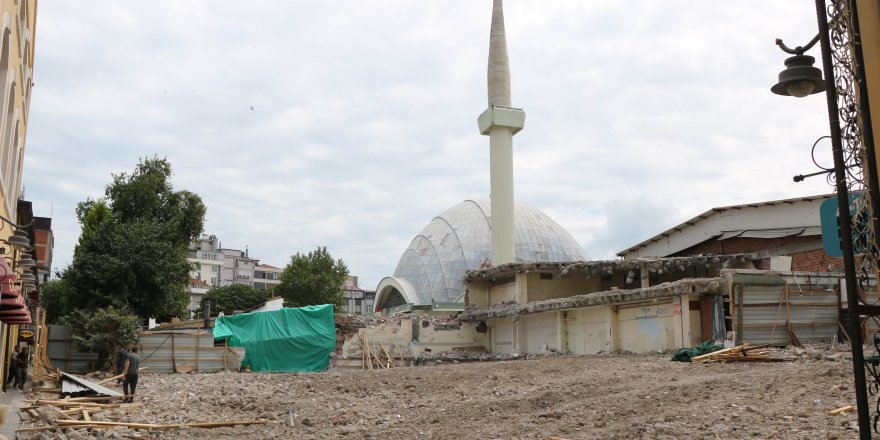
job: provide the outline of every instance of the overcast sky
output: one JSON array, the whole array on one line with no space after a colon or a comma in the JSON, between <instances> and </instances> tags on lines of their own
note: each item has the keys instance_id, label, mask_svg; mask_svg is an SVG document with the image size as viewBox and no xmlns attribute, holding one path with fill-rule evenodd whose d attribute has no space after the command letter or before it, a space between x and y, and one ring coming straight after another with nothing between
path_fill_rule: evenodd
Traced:
<instances>
[{"instance_id":1,"label":"overcast sky","mask_svg":"<svg viewBox=\"0 0 880 440\"><path fill-rule=\"evenodd\" d=\"M285 267L291 255L326 245L333 256L344 260L364 288L374 288L382 277L391 275L408 243L436 215L461 201L489 195L488 138L478 134L476 118L486 107L486 74L491 0L149 1L100 0L88 2L40 2L37 14L35 70L24 170L25 197L33 202L35 215L53 217L56 269L69 266L80 229L73 212L77 202L101 196L113 173L132 171L141 157L167 157L174 168L173 186L198 193L207 205L206 233L219 236L223 247L245 249L265 263ZM515 198L538 207L567 229L594 259L603 259L713 207L827 193L832 190L821 176L794 184L792 175L816 171L809 154L812 143L829 131L824 94L796 100L770 94L786 55L773 44L778 36L791 46L804 44L817 33L812 4L793 0L726 2L698 0L665 1L506 0L505 11L512 76L513 105L526 111L526 128L514 138ZM817 161L830 165L830 146L819 143Z\"/></svg>"}]
</instances>

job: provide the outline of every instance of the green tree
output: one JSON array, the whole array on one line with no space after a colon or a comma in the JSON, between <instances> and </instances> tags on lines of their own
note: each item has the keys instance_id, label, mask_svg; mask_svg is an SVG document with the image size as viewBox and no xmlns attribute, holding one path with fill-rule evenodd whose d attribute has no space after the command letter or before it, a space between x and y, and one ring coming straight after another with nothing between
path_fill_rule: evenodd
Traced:
<instances>
[{"instance_id":1,"label":"green tree","mask_svg":"<svg viewBox=\"0 0 880 440\"><path fill-rule=\"evenodd\" d=\"M342 285L348 274L348 268L341 259L335 261L325 247L321 247L307 254L298 253L291 257L291 261L285 268L281 276L281 283L275 287L274 293L284 298L286 306L299 307L311 305L330 304L340 307L343 303Z\"/></svg>"},{"instance_id":2,"label":"green tree","mask_svg":"<svg viewBox=\"0 0 880 440\"><path fill-rule=\"evenodd\" d=\"M74 339L82 348L98 354L98 365L104 365L117 344L129 347L135 345L139 341L141 329L141 322L138 317L125 310L111 306L106 308L91 311L75 310L66 317L66 322L74 328Z\"/></svg>"},{"instance_id":3,"label":"green tree","mask_svg":"<svg viewBox=\"0 0 880 440\"><path fill-rule=\"evenodd\" d=\"M59 279L50 281L41 285L40 292L40 303L46 313L46 322L52 324L56 324L62 316L66 315L72 310L69 304L69 285L67 281L63 279Z\"/></svg>"},{"instance_id":4,"label":"green tree","mask_svg":"<svg viewBox=\"0 0 880 440\"><path fill-rule=\"evenodd\" d=\"M210 300L212 313L222 312L227 315L231 314L235 311L244 311L261 304L267 300L268 294L253 287L245 285L231 285L229 286L221 287L210 289L201 302L202 308L204 308L205 301Z\"/></svg>"},{"instance_id":5,"label":"green tree","mask_svg":"<svg viewBox=\"0 0 880 440\"><path fill-rule=\"evenodd\" d=\"M199 196L186 191L174 191L170 183L171 167L167 160L155 158L142 160L132 173L113 174L113 182L106 187L104 200L88 200L78 204L76 212L83 230L75 249L72 263L62 276L69 289L67 297L67 314L72 310L92 311L111 306L119 310L127 310L143 319L150 316L165 319L183 312L188 302L187 284L189 280L190 264L186 261L189 243L200 235L203 229L205 208Z\"/></svg>"}]
</instances>

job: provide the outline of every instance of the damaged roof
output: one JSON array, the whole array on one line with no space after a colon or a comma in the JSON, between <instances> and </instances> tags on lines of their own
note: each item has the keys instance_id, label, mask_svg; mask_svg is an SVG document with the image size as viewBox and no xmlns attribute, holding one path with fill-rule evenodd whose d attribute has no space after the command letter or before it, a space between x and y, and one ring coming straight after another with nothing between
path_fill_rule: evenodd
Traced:
<instances>
[{"instance_id":1,"label":"damaged roof","mask_svg":"<svg viewBox=\"0 0 880 440\"><path fill-rule=\"evenodd\" d=\"M732 268L736 266L752 262L757 256L753 254L734 254L730 255L702 255L682 257L662 258L650 258L565 262L515 262L487 268L467 271L464 276L465 282L481 279L490 279L512 275L518 272L531 271L559 271L561 276L565 277L577 273L583 273L589 276L600 274L610 274L616 271L645 269L652 273L656 272L660 274L684 270L690 267L720 266L722 268Z\"/></svg>"},{"instance_id":2,"label":"damaged roof","mask_svg":"<svg viewBox=\"0 0 880 440\"><path fill-rule=\"evenodd\" d=\"M591 293L522 304L500 304L485 308L469 308L459 315L460 321L477 321L546 312L578 308L588 306L616 304L655 300L685 294L696 294L721 293L723 277L688 279L665 283L650 287L625 290L615 290Z\"/></svg>"},{"instance_id":3,"label":"damaged roof","mask_svg":"<svg viewBox=\"0 0 880 440\"><path fill-rule=\"evenodd\" d=\"M826 194L812 196L770 201L720 207L713 208L703 213L652 237L617 253L617 255L623 257L664 239L667 239L675 233L679 233L717 215L723 215L731 211L738 211L753 208L772 207L784 205L792 205L802 202L819 202L834 197L834 194ZM807 228L818 225L791 224L793 225L779 225L781 230L785 226L794 227L802 227ZM745 230L774 229L765 227L756 226L752 228L739 228ZM723 227L713 232L711 236L715 237L724 232ZM804 235L812 235L811 232L804 231ZM818 220L818 211L816 215ZM704 237L707 239L712 237Z\"/></svg>"}]
</instances>

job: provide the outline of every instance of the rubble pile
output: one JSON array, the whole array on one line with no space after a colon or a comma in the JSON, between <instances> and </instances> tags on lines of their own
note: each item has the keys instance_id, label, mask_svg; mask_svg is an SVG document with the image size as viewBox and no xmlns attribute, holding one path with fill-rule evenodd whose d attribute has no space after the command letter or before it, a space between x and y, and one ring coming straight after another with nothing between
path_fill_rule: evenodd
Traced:
<instances>
[{"instance_id":1,"label":"rubble pile","mask_svg":"<svg viewBox=\"0 0 880 440\"><path fill-rule=\"evenodd\" d=\"M359 329L364 328L369 328L381 326L399 326L402 322L416 320L423 329L432 326L438 330L455 330L459 329L462 323L456 316L451 314L442 316L422 314L400 313L401 314L383 315L369 315L337 314L334 316L337 333L337 341L336 350L338 353L344 342L357 334Z\"/></svg>"},{"instance_id":2,"label":"rubble pile","mask_svg":"<svg viewBox=\"0 0 880 440\"><path fill-rule=\"evenodd\" d=\"M618 270L646 270L651 273L661 274L686 271L695 266L716 266L720 268L727 268L750 264L752 260L759 258L753 254L733 254L731 255L702 255L683 257L661 258L648 258L613 260L605 260L570 262L517 262L466 271L464 277L465 281L470 281L478 279L492 279L510 275L517 272L540 271L560 271L562 278L576 274L584 274L588 278L594 276L609 275Z\"/></svg>"},{"instance_id":3,"label":"rubble pile","mask_svg":"<svg viewBox=\"0 0 880 440\"><path fill-rule=\"evenodd\" d=\"M103 379L96 382L61 372L62 381L74 378L87 391L77 391L78 397L59 395L58 380L51 379L43 380L28 389L32 397L20 410L21 425L16 431L16 438L21 440L78 439L88 440L104 438L152 438L142 433L198 428L203 429L266 424L266 419L193 421L189 416L178 417L169 422L156 422L144 416L141 402L134 403L108 387L121 376L111 376L105 372L87 373L89 379ZM94 390L102 390L100 394Z\"/></svg>"},{"instance_id":4,"label":"rubble pile","mask_svg":"<svg viewBox=\"0 0 880 440\"><path fill-rule=\"evenodd\" d=\"M526 304L510 303L494 305L488 308L466 307L463 313L458 316L461 321L476 321L539 313L599 305L606 305L660 299L685 294L721 293L722 277L712 278L686 279L664 283L644 288L624 290L612 290L532 302Z\"/></svg>"},{"instance_id":5,"label":"rubble pile","mask_svg":"<svg viewBox=\"0 0 880 440\"><path fill-rule=\"evenodd\" d=\"M792 362L683 363L670 361L667 354L578 356L552 354L489 363L443 362L432 368L393 368L373 370L332 370L321 373L236 373L142 374L135 405L89 412L92 421L102 418L134 424L181 425L188 421L265 420L265 424L216 428L142 429L120 426L87 430L60 426L54 430L19 434L20 438L35 439L239 439L294 438L323 439L546 438L766 438L833 439L856 438L855 413L843 409L855 402L850 362L831 360L843 351L840 343L833 350L822 346L790 347L785 352L803 352ZM80 419L82 411L74 408L70 415ZM43 411L54 414L59 407Z\"/></svg>"}]
</instances>

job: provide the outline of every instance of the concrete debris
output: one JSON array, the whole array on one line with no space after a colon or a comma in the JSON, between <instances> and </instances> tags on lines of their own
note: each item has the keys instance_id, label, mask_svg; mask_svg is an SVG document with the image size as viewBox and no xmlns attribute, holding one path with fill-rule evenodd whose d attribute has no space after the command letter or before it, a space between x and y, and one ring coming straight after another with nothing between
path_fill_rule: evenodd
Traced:
<instances>
[{"instance_id":1,"label":"concrete debris","mask_svg":"<svg viewBox=\"0 0 880 440\"><path fill-rule=\"evenodd\" d=\"M487 268L467 271L464 276L465 282L480 279L490 279L513 275L514 273L528 271L559 271L562 277L571 276L577 274L584 274L588 277L595 275L610 274L616 271L640 270L645 267L649 272L662 274L687 270L692 267L718 266L720 268L732 268L738 266L750 264L756 256L748 254L735 254L733 255L702 255L686 257L664 258L652 258L567 262L519 262L504 264Z\"/></svg>"},{"instance_id":2,"label":"concrete debris","mask_svg":"<svg viewBox=\"0 0 880 440\"><path fill-rule=\"evenodd\" d=\"M459 329L462 323L455 315L431 315L421 314L401 313L390 315L365 315L343 314L335 314L334 318L337 332L337 352L339 352L344 342L357 334L359 329L364 328L371 328L381 326L398 326L405 321L417 321L422 328L426 328L432 326L437 330L455 330Z\"/></svg>"},{"instance_id":3,"label":"concrete debris","mask_svg":"<svg viewBox=\"0 0 880 440\"><path fill-rule=\"evenodd\" d=\"M591 306L602 305L621 304L665 298L683 294L693 294L722 293L721 286L724 278L715 278L686 279L657 285L642 289L618 290L593 293L521 304L501 304L487 308L469 307L458 316L459 320L467 322L508 317Z\"/></svg>"},{"instance_id":4,"label":"concrete debris","mask_svg":"<svg viewBox=\"0 0 880 440\"><path fill-rule=\"evenodd\" d=\"M796 361L776 364L754 363L711 363L698 365L669 361L669 353L641 355L620 353L595 356L544 355L490 363L445 360L430 368L396 368L368 371L343 369L317 373L249 373L143 374L142 406L103 411L109 419L145 424L178 424L188 419L242 420L265 419L265 424L208 429L138 430L122 427L85 429L61 428L68 439L116 439L192 440L292 438L313 439L444 439L467 438L504 439L587 439L764 438L831 439L858 438L851 423L857 419L852 411L829 416L829 412L854 403L851 362L829 362L826 358L846 351L843 343L832 351L820 345L808 346ZM59 430L20 434L20 438L61 439ZM821 361L806 355L812 351L826 355Z\"/></svg>"}]
</instances>

